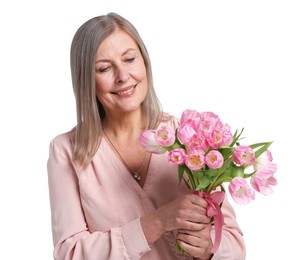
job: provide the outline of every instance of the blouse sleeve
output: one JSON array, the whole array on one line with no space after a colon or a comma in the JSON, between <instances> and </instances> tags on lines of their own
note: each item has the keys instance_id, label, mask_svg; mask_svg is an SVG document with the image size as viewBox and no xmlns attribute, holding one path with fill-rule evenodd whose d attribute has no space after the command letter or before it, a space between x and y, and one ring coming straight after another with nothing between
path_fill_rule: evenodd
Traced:
<instances>
[{"instance_id":1,"label":"blouse sleeve","mask_svg":"<svg viewBox=\"0 0 295 260\"><path fill-rule=\"evenodd\" d=\"M121 227L113 228L106 232L100 232L96 231L91 233L88 229L80 199L78 179L69 154L65 148L58 146L53 140L50 145L48 163L47 163L49 191L51 211L52 231L54 247L54 259L59 260L68 260L72 259L83 260L99 259L102 260L106 259L110 260L125 259L139 259L142 255L151 250L147 242L141 227L140 220L136 219L128 223Z\"/></svg>"},{"instance_id":2,"label":"blouse sleeve","mask_svg":"<svg viewBox=\"0 0 295 260\"><path fill-rule=\"evenodd\" d=\"M224 224L222 233L222 237L220 245L217 251L214 255L212 259L215 260L242 260L246 259L246 250L243 238L243 235L241 230L237 223L235 213L226 196L222 206L222 211L224 218ZM214 227L213 225L212 240L214 242Z\"/></svg>"}]
</instances>

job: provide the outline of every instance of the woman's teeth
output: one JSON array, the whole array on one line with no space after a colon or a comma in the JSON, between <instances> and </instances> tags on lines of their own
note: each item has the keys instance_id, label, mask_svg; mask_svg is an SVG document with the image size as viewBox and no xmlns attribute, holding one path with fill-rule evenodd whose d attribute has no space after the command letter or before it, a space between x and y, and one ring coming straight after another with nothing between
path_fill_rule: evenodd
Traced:
<instances>
[{"instance_id":1,"label":"woman's teeth","mask_svg":"<svg viewBox=\"0 0 295 260\"><path fill-rule=\"evenodd\" d=\"M120 95L127 94L131 93L134 89L136 86L135 86L131 88L120 92L116 92L116 94Z\"/></svg>"}]
</instances>

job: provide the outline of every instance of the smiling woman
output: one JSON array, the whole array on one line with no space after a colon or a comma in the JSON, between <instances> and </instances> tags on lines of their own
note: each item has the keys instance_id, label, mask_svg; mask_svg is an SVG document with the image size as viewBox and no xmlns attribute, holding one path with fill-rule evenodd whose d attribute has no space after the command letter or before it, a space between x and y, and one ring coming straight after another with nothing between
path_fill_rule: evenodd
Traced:
<instances>
[{"instance_id":1,"label":"smiling woman","mask_svg":"<svg viewBox=\"0 0 295 260\"><path fill-rule=\"evenodd\" d=\"M140 143L140 134L146 129L157 129L166 125L175 130L180 120L163 112L153 87L151 65L147 51L137 31L129 21L114 13L109 13L89 20L80 27L73 38L71 49L71 59L72 79L77 109L77 124L75 128L54 138L50 145L50 153L48 161L48 174L55 259L112 259L151 259L155 260L170 259L245 259L245 247L241 231L236 220L234 211L225 196L223 204L224 224L222 228L222 241L217 251L212 251L212 241L215 235L215 229L207 213L207 203L204 198L190 192L184 184L178 185L177 166L168 164L165 155L153 157L144 150ZM174 247L177 241L179 248ZM184 256L183 250L189 254Z\"/></svg>"}]
</instances>

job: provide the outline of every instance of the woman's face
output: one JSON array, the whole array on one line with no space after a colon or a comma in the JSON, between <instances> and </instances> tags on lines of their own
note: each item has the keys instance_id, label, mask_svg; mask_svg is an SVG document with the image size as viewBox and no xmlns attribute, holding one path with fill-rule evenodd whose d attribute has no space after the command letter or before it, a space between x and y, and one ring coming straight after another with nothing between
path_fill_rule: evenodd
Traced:
<instances>
[{"instance_id":1,"label":"woman's face","mask_svg":"<svg viewBox=\"0 0 295 260\"><path fill-rule=\"evenodd\" d=\"M131 112L139 108L146 96L148 87L146 69L142 55L136 43L128 34L121 30L117 30L105 39L99 47L96 54L96 62L95 66L96 74L96 93L97 97L107 113L110 112L122 113Z\"/></svg>"}]
</instances>

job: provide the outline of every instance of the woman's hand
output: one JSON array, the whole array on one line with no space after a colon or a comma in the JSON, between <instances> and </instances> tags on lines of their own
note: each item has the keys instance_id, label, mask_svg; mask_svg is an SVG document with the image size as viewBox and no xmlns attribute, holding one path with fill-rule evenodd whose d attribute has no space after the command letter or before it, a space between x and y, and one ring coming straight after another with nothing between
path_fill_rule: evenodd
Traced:
<instances>
[{"instance_id":1,"label":"woman's hand","mask_svg":"<svg viewBox=\"0 0 295 260\"><path fill-rule=\"evenodd\" d=\"M177 229L181 229L198 231L204 229L205 224L210 223L210 218L206 214L207 202L202 198L193 194L188 194L183 196L182 196L160 208L158 211L159 217L162 224L163 230L164 232L168 231L172 231Z\"/></svg>"},{"instance_id":2,"label":"woman's hand","mask_svg":"<svg viewBox=\"0 0 295 260\"><path fill-rule=\"evenodd\" d=\"M205 236L204 234L211 233L208 230L208 223L210 223L210 218L206 214L207 202L202 198L193 194L188 194L180 197L156 210L142 217L141 220L142 227L149 245L150 244L154 243L164 232L176 230L187 230L196 232L195 235L190 235L188 239L188 235L185 235L186 239L185 241L192 239L191 236L195 237L193 245L200 240L198 235Z\"/></svg>"},{"instance_id":3,"label":"woman's hand","mask_svg":"<svg viewBox=\"0 0 295 260\"><path fill-rule=\"evenodd\" d=\"M203 226L205 227L201 230L196 231L186 230L178 230L177 238L178 242L178 245L186 252L190 255L194 257L197 257L197 259L211 259L212 255L211 251L212 247L212 242L210 234L211 232L211 225L210 223Z\"/></svg>"}]
</instances>

